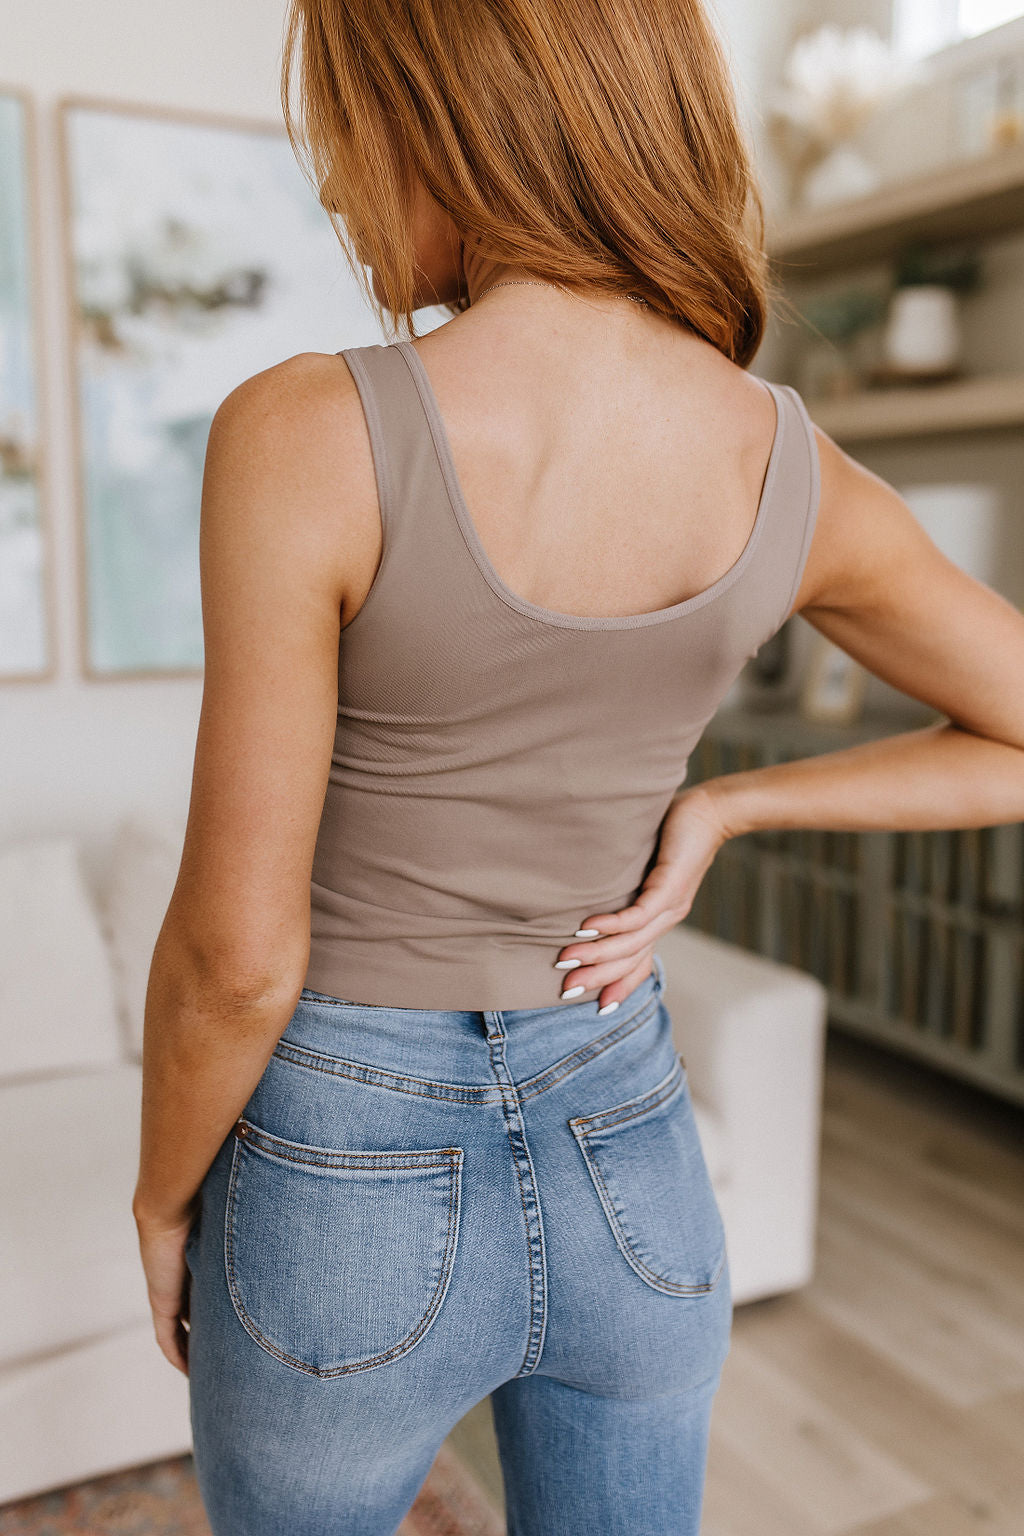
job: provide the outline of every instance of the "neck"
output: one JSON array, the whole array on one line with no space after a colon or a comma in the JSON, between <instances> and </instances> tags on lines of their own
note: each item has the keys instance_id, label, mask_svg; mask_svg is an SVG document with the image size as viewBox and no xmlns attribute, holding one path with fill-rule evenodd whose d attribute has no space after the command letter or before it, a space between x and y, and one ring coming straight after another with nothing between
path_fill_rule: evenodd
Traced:
<instances>
[{"instance_id":1,"label":"neck","mask_svg":"<svg viewBox=\"0 0 1024 1536\"><path fill-rule=\"evenodd\" d=\"M489 252L476 240L465 240L462 250L463 291L467 293L471 307L485 292L500 283L517 282L543 283L554 292L558 285L539 278L522 266ZM576 293L582 293L609 315L620 309L624 312L638 308L635 304L619 305L622 295L611 295L594 290L574 289Z\"/></svg>"},{"instance_id":2,"label":"neck","mask_svg":"<svg viewBox=\"0 0 1024 1536\"><path fill-rule=\"evenodd\" d=\"M471 304L477 300L484 291L500 281L540 281L524 268L485 251L478 242L471 243L466 241L463 251L463 270L466 289Z\"/></svg>"}]
</instances>

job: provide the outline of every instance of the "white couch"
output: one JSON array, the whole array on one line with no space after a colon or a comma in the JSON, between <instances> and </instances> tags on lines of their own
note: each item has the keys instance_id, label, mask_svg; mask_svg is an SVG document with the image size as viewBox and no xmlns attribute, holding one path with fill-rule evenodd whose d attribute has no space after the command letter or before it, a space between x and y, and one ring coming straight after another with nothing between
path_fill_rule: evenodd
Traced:
<instances>
[{"instance_id":1,"label":"white couch","mask_svg":"<svg viewBox=\"0 0 1024 1536\"><path fill-rule=\"evenodd\" d=\"M725 1226L733 1299L738 1304L797 1289L812 1278L815 1252L822 1079L827 1012L827 989L812 976L727 943L682 924L663 935L656 946L667 973L664 1000L673 1022L673 1038L686 1063L699 1133Z\"/></svg>"},{"instance_id":2,"label":"white couch","mask_svg":"<svg viewBox=\"0 0 1024 1536\"><path fill-rule=\"evenodd\" d=\"M137 1169L142 1019L150 956L177 872L182 832L128 821L118 834L104 891L89 890L75 842L67 838L25 840L0 851L0 1245L0 1503L182 1452L190 1446L186 1379L166 1362L154 1341L130 1204ZM702 1139L726 1226L735 1301L792 1289L810 1278L813 1256L824 994L817 982L681 926L659 942L677 1041L687 1063Z\"/></svg>"}]
</instances>

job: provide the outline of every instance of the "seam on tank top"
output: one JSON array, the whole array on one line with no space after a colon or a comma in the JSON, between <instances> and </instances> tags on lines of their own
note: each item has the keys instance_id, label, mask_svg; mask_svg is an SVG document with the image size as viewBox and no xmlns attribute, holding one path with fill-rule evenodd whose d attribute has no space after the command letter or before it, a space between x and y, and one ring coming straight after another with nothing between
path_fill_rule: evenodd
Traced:
<instances>
[{"instance_id":1,"label":"seam on tank top","mask_svg":"<svg viewBox=\"0 0 1024 1536\"><path fill-rule=\"evenodd\" d=\"M354 896L349 892L340 891L317 880L314 873L310 885L319 891L347 902L356 902L360 907L369 906L381 911L404 918L436 920L439 914L426 912L410 912L408 908L396 909L364 895ZM465 938L488 938L496 936L492 927L488 927L481 933L472 933L471 926L486 920L479 916L467 917L452 913L445 915L445 920L453 924L463 925L467 931ZM535 935L536 941L555 946L564 939L564 932L553 936ZM603 912L617 909L591 904L589 910ZM451 939L456 935L430 933L429 938ZM375 938L360 937L358 942L365 943L378 942ZM335 935L312 935L313 939L331 939ZM360 1002L339 997L340 1002ZM359 1006L389 1006L378 1004L363 1004ZM424 937L424 935L406 935L405 937ZM518 935L518 930L511 930Z\"/></svg>"},{"instance_id":2,"label":"seam on tank top","mask_svg":"<svg viewBox=\"0 0 1024 1536\"><path fill-rule=\"evenodd\" d=\"M807 504L805 508L803 527L793 580L785 605L779 627L788 618L799 587L815 526L820 498L820 462L816 440L811 422L802 399L793 386L782 386L793 398L807 447L810 474L809 479Z\"/></svg>"},{"instance_id":3,"label":"seam on tank top","mask_svg":"<svg viewBox=\"0 0 1024 1536\"><path fill-rule=\"evenodd\" d=\"M398 916L404 919L424 917L436 921L437 913L410 912L407 908L400 909L394 908L364 895L354 896L350 893L338 890L312 878L310 884L318 890L347 902L355 902L361 907L368 906L389 914ZM446 914L446 920L452 923L468 925L482 921L480 917L466 918L453 914ZM490 936L492 930L488 929L484 935L468 934L469 937ZM360 942L374 942L363 937ZM452 937L452 935L441 935L441 937ZM384 1006L371 1004L365 1006ZM328 939L333 936L325 935ZM339 999L344 1002L348 999Z\"/></svg>"},{"instance_id":4,"label":"seam on tank top","mask_svg":"<svg viewBox=\"0 0 1024 1536\"><path fill-rule=\"evenodd\" d=\"M343 357L354 376L361 402L371 447L381 526L382 544L381 557L370 586L356 615L341 628L340 637L342 642L370 604L372 598L381 584L393 542L395 523L392 513L394 502L394 482L391 457L387 445L383 422L372 378L358 349L344 349L338 355Z\"/></svg>"},{"instance_id":5,"label":"seam on tank top","mask_svg":"<svg viewBox=\"0 0 1024 1536\"><path fill-rule=\"evenodd\" d=\"M520 598L505 586L490 562L468 510L451 453L446 428L433 395L433 388L424 364L411 344L404 341L393 344L406 361L427 419L431 441L451 510L474 565L494 595L508 608L539 623L581 632L602 630L623 631L644 628L688 617L723 596L748 568L769 517L769 507L777 469L783 453L786 415L777 387L767 380L760 380L774 397L777 415L776 429L755 521L746 544L733 564L709 587L678 604L644 614L620 616L591 616L563 615Z\"/></svg>"}]
</instances>

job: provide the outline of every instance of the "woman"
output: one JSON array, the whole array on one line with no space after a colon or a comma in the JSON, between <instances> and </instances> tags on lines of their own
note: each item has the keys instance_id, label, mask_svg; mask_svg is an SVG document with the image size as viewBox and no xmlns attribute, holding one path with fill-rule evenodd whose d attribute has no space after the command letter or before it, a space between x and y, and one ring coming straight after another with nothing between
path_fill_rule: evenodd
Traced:
<instances>
[{"instance_id":1,"label":"woman","mask_svg":"<svg viewBox=\"0 0 1024 1536\"><path fill-rule=\"evenodd\" d=\"M656 943L682 917L723 841L760 828L972 828L1024 816L1024 617L937 552L896 492L812 426L799 394L749 374L769 302L757 198L721 52L698 0L294 0L283 72L300 63L298 128L324 203L339 217L383 315L445 303L453 319L424 338L293 358L244 383L218 409L209 442L200 524L206 669L188 825L178 880L154 954L147 1001L142 1154L134 1205L160 1348L189 1377L198 1477L215 1536L385 1536L398 1528L451 1425L491 1393L513 1536L681 1536L698 1531L711 1404L729 1342L730 1296L724 1233L694 1127L684 1066L673 1050ZM680 789L688 753L745 661L796 611L875 673L947 717L889 740Z\"/></svg>"}]
</instances>

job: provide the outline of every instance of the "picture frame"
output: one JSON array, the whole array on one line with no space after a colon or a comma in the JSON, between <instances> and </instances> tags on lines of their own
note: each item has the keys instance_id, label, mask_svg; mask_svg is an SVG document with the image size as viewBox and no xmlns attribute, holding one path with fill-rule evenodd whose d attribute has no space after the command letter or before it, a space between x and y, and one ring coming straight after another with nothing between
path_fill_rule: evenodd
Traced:
<instances>
[{"instance_id":1,"label":"picture frame","mask_svg":"<svg viewBox=\"0 0 1024 1536\"><path fill-rule=\"evenodd\" d=\"M73 357L73 423L81 669L91 679L200 677L204 669L198 553L201 488L207 438L215 408L242 380L303 351L331 352L381 339L380 326L346 259L336 232L295 157L282 124L69 94L57 101L65 257Z\"/></svg>"},{"instance_id":2,"label":"picture frame","mask_svg":"<svg viewBox=\"0 0 1024 1536\"><path fill-rule=\"evenodd\" d=\"M843 725L855 723L862 715L868 675L865 669L837 645L820 634L815 636L799 700L800 713L806 720L817 723Z\"/></svg>"},{"instance_id":3,"label":"picture frame","mask_svg":"<svg viewBox=\"0 0 1024 1536\"><path fill-rule=\"evenodd\" d=\"M39 270L39 206L36 180L37 136L34 102L21 88L0 83L0 683L37 683L54 677L56 669L55 617L52 587L54 560L48 484L43 447L46 437L41 379L42 359L41 305L36 276Z\"/></svg>"}]
</instances>

